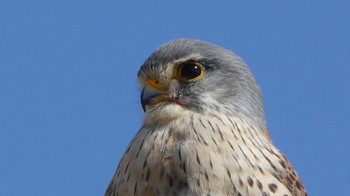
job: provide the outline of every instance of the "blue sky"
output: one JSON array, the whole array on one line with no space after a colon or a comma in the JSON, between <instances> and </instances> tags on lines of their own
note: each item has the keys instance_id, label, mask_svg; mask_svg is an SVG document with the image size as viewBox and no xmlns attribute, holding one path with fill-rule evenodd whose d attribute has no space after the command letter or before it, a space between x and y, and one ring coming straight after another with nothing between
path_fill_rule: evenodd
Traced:
<instances>
[{"instance_id":1,"label":"blue sky","mask_svg":"<svg viewBox=\"0 0 350 196\"><path fill-rule=\"evenodd\" d=\"M262 1L258 2L218 1L107 1L75 0L46 1L2 0L0 6L0 195L102 195L114 172L121 156L128 143L140 126L143 114L139 100L139 89L136 76L139 67L152 51L162 43L175 38L195 38L215 43L233 51L247 62L262 88L268 125L274 144L286 154L299 173L310 195L350 195L349 183L350 165L349 143L350 129L350 3L345 1Z\"/></svg>"}]
</instances>

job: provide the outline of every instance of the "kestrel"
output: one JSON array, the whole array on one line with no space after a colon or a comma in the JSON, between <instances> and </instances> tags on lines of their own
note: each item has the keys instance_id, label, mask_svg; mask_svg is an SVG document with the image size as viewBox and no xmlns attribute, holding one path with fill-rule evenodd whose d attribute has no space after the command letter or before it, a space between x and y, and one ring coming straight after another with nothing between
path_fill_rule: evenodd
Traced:
<instances>
[{"instance_id":1,"label":"kestrel","mask_svg":"<svg viewBox=\"0 0 350 196\"><path fill-rule=\"evenodd\" d=\"M269 136L264 113L260 89L246 64L235 54L218 46L203 41L187 39L177 39L160 46L143 64L138 73L138 79L142 88L141 101L145 114L143 124L128 146L108 187L105 196L117 196L140 195L146 196L167 195L192 196L213 195L259 195L298 196L306 195L306 191L299 177L288 160L273 144Z\"/></svg>"}]
</instances>

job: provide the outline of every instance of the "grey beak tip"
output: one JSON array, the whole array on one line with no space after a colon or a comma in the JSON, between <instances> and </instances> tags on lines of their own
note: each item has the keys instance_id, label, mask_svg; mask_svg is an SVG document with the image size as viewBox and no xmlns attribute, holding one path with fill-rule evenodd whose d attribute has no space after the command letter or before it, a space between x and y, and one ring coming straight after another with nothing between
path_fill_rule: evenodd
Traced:
<instances>
[{"instance_id":1,"label":"grey beak tip","mask_svg":"<svg viewBox=\"0 0 350 196\"><path fill-rule=\"evenodd\" d=\"M146 106L150 104L152 102L153 98L154 98L162 94L162 92L160 90L147 86L143 88L141 94L141 98L140 96L142 108L143 109L145 113L146 111Z\"/></svg>"},{"instance_id":2,"label":"grey beak tip","mask_svg":"<svg viewBox=\"0 0 350 196\"><path fill-rule=\"evenodd\" d=\"M146 112L146 101L144 96L144 92L145 88L143 88L140 96L141 104L143 111Z\"/></svg>"}]
</instances>

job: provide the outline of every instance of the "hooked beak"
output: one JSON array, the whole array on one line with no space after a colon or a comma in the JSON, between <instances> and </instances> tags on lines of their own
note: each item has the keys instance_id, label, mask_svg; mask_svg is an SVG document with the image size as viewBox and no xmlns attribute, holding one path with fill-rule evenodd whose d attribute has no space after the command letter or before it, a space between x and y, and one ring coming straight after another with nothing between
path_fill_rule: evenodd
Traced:
<instances>
[{"instance_id":1,"label":"hooked beak","mask_svg":"<svg viewBox=\"0 0 350 196\"><path fill-rule=\"evenodd\" d=\"M152 78L150 78L146 80L146 83L141 93L141 102L144 112L146 112L146 106L149 105L154 105L162 101L164 101L165 95L164 97L165 93L166 95L164 87L160 82L159 80Z\"/></svg>"},{"instance_id":2,"label":"hooked beak","mask_svg":"<svg viewBox=\"0 0 350 196\"><path fill-rule=\"evenodd\" d=\"M142 89L141 96L141 104L144 111L145 113L146 111L146 105L148 105L160 102L160 100L156 101L158 100L155 99L164 93L160 90L149 85L147 85Z\"/></svg>"}]
</instances>

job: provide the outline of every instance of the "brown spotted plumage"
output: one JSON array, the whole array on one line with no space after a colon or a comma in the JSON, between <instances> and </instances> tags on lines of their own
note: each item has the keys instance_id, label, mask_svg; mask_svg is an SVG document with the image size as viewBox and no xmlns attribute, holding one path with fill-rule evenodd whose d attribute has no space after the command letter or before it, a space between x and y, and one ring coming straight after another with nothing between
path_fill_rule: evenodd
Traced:
<instances>
[{"instance_id":1,"label":"brown spotted plumage","mask_svg":"<svg viewBox=\"0 0 350 196\"><path fill-rule=\"evenodd\" d=\"M141 101L146 114L141 128L129 144L107 189L106 196L143 195L147 196L166 195L187 195L191 196L202 195L272 195L304 196L306 192L299 177L288 160L272 143L267 130L262 104L260 90L248 68L241 59L229 51L205 42L194 40L181 39L172 41L163 45L152 54L141 67L138 76L142 88Z\"/></svg>"}]
</instances>

